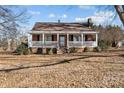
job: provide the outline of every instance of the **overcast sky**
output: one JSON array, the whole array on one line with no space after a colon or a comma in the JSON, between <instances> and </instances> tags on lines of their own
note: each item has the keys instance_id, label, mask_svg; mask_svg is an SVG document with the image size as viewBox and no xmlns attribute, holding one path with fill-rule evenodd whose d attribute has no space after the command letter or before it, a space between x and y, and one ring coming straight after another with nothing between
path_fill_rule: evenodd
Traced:
<instances>
[{"instance_id":1,"label":"overcast sky","mask_svg":"<svg viewBox=\"0 0 124 93\"><path fill-rule=\"evenodd\" d=\"M30 6L22 6L19 8L23 7L21 8L26 8L27 10L28 15L32 16L31 17L29 20L29 24L27 25L28 29L31 29L32 27L35 23L36 22L57 22L58 18L59 20L60 18L61 22L83 22L87 20L87 18L92 18L92 21L97 25L101 24L103 25L108 24L110 24L108 23L113 24L121 26L122 25L119 18L117 16L116 19L114 21L110 21L113 19L113 16L115 12L112 10L98 9L101 7L95 6L71 6L67 5L69 6L62 5L64 6L60 5L52 5L44 6L46 5L37 6L39 5L34 6L28 5Z\"/></svg>"}]
</instances>

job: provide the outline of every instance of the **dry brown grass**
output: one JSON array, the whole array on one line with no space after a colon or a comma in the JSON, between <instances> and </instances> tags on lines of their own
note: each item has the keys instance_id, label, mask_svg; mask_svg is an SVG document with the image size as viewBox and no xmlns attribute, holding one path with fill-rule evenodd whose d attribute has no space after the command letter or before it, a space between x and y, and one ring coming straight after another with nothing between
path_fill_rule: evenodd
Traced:
<instances>
[{"instance_id":1,"label":"dry brown grass","mask_svg":"<svg viewBox=\"0 0 124 93\"><path fill-rule=\"evenodd\" d=\"M18 69L6 71L0 71L0 87L53 87L102 87L124 87L124 52L118 51L114 52L110 52L104 53L106 52L100 53L89 53L75 54L55 55L29 55L25 56L13 55L0 55L0 69L4 69L18 67L23 67Z\"/></svg>"}]
</instances>

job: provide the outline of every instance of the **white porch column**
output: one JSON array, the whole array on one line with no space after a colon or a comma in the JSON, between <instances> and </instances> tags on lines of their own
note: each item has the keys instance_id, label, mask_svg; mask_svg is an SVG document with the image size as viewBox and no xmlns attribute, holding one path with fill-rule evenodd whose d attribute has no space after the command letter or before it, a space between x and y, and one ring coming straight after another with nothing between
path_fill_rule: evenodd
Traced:
<instances>
[{"instance_id":1,"label":"white porch column","mask_svg":"<svg viewBox=\"0 0 124 93\"><path fill-rule=\"evenodd\" d=\"M83 48L83 43L84 39L83 38L83 32L81 35L82 46Z\"/></svg>"},{"instance_id":2,"label":"white porch column","mask_svg":"<svg viewBox=\"0 0 124 93\"><path fill-rule=\"evenodd\" d=\"M39 41L41 47L42 45L42 34L40 34L40 38Z\"/></svg>"},{"instance_id":3,"label":"white porch column","mask_svg":"<svg viewBox=\"0 0 124 93\"><path fill-rule=\"evenodd\" d=\"M28 34L28 48L32 47L33 42L32 38L32 34Z\"/></svg>"},{"instance_id":4,"label":"white porch column","mask_svg":"<svg viewBox=\"0 0 124 93\"><path fill-rule=\"evenodd\" d=\"M96 33L96 48L98 45L98 33Z\"/></svg>"},{"instance_id":5,"label":"white porch column","mask_svg":"<svg viewBox=\"0 0 124 93\"><path fill-rule=\"evenodd\" d=\"M67 32L67 49L69 49L69 34Z\"/></svg>"},{"instance_id":6,"label":"white porch column","mask_svg":"<svg viewBox=\"0 0 124 93\"><path fill-rule=\"evenodd\" d=\"M57 47L59 50L59 33L57 33Z\"/></svg>"},{"instance_id":7,"label":"white porch column","mask_svg":"<svg viewBox=\"0 0 124 93\"><path fill-rule=\"evenodd\" d=\"M45 38L44 37L44 33L42 35L42 39L43 47L44 49Z\"/></svg>"}]
</instances>

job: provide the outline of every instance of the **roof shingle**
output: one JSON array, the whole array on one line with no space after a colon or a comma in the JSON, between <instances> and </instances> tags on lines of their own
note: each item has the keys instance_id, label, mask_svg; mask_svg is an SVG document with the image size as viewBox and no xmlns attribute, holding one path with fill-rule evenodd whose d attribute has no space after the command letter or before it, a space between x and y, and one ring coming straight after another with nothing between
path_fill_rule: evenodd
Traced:
<instances>
[{"instance_id":1,"label":"roof shingle","mask_svg":"<svg viewBox=\"0 0 124 93\"><path fill-rule=\"evenodd\" d=\"M32 27L32 31L92 31L94 30L90 28L89 29L88 24L78 23L61 23L47 22L36 22L33 28Z\"/></svg>"}]
</instances>

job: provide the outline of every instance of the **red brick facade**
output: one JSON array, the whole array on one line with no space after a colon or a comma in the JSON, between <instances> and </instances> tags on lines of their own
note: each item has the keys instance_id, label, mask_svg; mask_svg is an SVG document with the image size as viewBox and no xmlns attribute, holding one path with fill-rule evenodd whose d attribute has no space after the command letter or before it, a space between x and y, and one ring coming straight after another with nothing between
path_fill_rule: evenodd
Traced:
<instances>
[{"instance_id":1,"label":"red brick facade","mask_svg":"<svg viewBox=\"0 0 124 93\"><path fill-rule=\"evenodd\" d=\"M33 34L32 37L32 41L39 41L40 39L40 35Z\"/></svg>"}]
</instances>

